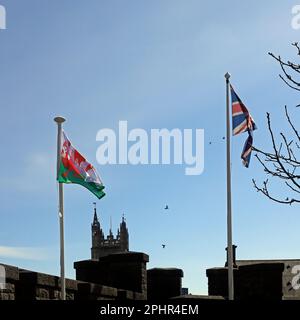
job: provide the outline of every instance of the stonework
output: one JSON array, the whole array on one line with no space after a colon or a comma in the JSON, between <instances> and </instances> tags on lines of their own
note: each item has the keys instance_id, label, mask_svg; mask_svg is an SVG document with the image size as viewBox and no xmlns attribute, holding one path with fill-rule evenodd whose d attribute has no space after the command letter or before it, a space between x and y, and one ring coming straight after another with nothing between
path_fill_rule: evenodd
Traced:
<instances>
[{"instance_id":1,"label":"stonework","mask_svg":"<svg viewBox=\"0 0 300 320\"><path fill-rule=\"evenodd\" d=\"M7 274L5 288L4 290L0 290L0 300L20 300L24 301L45 300L59 300L61 296L60 278L56 276L36 272L28 270L20 269L14 266L4 265ZM146 298L144 293L136 292L132 291L90 282L78 281L79 280L66 279L66 300L117 300L141 300Z\"/></svg>"},{"instance_id":2,"label":"stonework","mask_svg":"<svg viewBox=\"0 0 300 320\"><path fill-rule=\"evenodd\" d=\"M76 279L82 281L95 283L118 288L119 289L126 290L138 293L140 298L145 299L147 298L147 267L146 265L149 260L149 256L143 253L135 252L127 252L129 253L114 254L103 257L98 260L86 260L75 262L74 267L76 270Z\"/></svg>"},{"instance_id":3,"label":"stonework","mask_svg":"<svg viewBox=\"0 0 300 320\"><path fill-rule=\"evenodd\" d=\"M251 299L266 300L300 300L300 291L292 287L292 282L295 275L292 271L294 266L300 266L300 261L297 259L293 260L237 260L234 270L234 294L236 300L247 300ZM209 295L214 295L226 297L228 296L228 271L227 267L207 269L206 273L208 278L208 291Z\"/></svg>"},{"instance_id":4,"label":"stonework","mask_svg":"<svg viewBox=\"0 0 300 320\"><path fill-rule=\"evenodd\" d=\"M182 287L182 282L183 272L181 269L173 268L155 268L147 270L147 286L148 298L149 300L162 299L168 299L172 297L177 297L181 295Z\"/></svg>"}]
</instances>

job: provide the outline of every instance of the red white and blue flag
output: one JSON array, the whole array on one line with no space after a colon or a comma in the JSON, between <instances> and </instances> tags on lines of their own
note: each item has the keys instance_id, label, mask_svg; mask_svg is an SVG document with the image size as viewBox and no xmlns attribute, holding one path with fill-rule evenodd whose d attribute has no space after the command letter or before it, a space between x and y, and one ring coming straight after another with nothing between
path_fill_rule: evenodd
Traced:
<instances>
[{"instance_id":1,"label":"red white and blue flag","mask_svg":"<svg viewBox=\"0 0 300 320\"><path fill-rule=\"evenodd\" d=\"M249 112L241 100L236 93L230 84L232 104L232 124L233 136L247 131L249 135L245 143L241 156L244 166L248 168L249 164L251 155L253 140L253 130L256 130L257 128L255 123Z\"/></svg>"},{"instance_id":2,"label":"red white and blue flag","mask_svg":"<svg viewBox=\"0 0 300 320\"><path fill-rule=\"evenodd\" d=\"M241 100L236 93L231 85L230 86L231 90L232 106L232 125L233 135L238 135L236 134L242 133L246 131L252 131L258 128L256 126L254 122L254 121L249 112Z\"/></svg>"},{"instance_id":3,"label":"red white and blue flag","mask_svg":"<svg viewBox=\"0 0 300 320\"><path fill-rule=\"evenodd\" d=\"M244 166L248 168L249 166L251 154L252 149L253 139L252 131L249 131L249 135L245 143L241 156Z\"/></svg>"}]
</instances>

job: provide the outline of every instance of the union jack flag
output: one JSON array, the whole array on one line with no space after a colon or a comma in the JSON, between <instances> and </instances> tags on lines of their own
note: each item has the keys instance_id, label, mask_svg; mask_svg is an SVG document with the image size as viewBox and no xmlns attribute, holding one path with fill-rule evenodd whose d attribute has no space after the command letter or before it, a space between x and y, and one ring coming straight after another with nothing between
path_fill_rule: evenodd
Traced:
<instances>
[{"instance_id":1,"label":"union jack flag","mask_svg":"<svg viewBox=\"0 0 300 320\"><path fill-rule=\"evenodd\" d=\"M233 136L247 131L249 135L245 143L241 156L244 166L248 168L249 166L252 148L253 140L253 130L258 129L254 121L249 112L241 100L236 93L230 84L232 104L232 124Z\"/></svg>"},{"instance_id":2,"label":"union jack flag","mask_svg":"<svg viewBox=\"0 0 300 320\"><path fill-rule=\"evenodd\" d=\"M251 154L252 149L253 139L252 131L249 131L249 135L244 145L244 147L241 156L243 164L247 169L249 166Z\"/></svg>"},{"instance_id":3,"label":"union jack flag","mask_svg":"<svg viewBox=\"0 0 300 320\"><path fill-rule=\"evenodd\" d=\"M230 84L232 103L232 125L233 135L238 135L236 134L242 133L246 131L252 131L258 128L256 126L254 122L254 121L249 112L241 100L236 93L231 85Z\"/></svg>"}]
</instances>

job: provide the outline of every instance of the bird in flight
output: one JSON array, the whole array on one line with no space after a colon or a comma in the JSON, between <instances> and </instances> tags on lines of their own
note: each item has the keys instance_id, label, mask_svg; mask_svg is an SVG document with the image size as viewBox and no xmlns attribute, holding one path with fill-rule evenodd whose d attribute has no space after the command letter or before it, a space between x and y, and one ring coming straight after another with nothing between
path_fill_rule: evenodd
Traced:
<instances>
[{"instance_id":1,"label":"bird in flight","mask_svg":"<svg viewBox=\"0 0 300 320\"><path fill-rule=\"evenodd\" d=\"M167 246L164 244L162 244L162 248L165 248Z\"/></svg>"},{"instance_id":2,"label":"bird in flight","mask_svg":"<svg viewBox=\"0 0 300 320\"><path fill-rule=\"evenodd\" d=\"M168 205L166 205L164 209L167 210L169 209Z\"/></svg>"}]
</instances>

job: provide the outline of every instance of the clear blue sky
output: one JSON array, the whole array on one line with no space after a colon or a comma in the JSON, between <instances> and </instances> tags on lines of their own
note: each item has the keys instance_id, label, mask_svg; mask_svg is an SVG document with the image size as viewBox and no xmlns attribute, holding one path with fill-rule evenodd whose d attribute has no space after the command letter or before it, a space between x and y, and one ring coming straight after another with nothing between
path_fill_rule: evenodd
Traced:
<instances>
[{"instance_id":1,"label":"clear blue sky","mask_svg":"<svg viewBox=\"0 0 300 320\"><path fill-rule=\"evenodd\" d=\"M193 0L142 1L138 0L87 1L55 0L0 0L7 10L7 30L0 30L0 90L1 122L0 130L1 150L0 262L59 275L59 233L57 211L57 189L55 179L56 128L52 119L57 113L68 118L64 128L72 142L94 164L105 183L107 196L97 203L102 225L107 234L111 215L115 232L124 212L126 216L130 235L130 250L145 252L150 255L149 267L178 267L184 269L183 285L189 287L192 293L207 293L206 268L224 265L225 259L226 233L225 143L222 138L225 134L225 96L224 73L228 70L232 75L232 82L240 96L251 111L259 129L255 133L254 140L255 146L270 147L266 126L265 112L272 112L274 127L279 131L286 130L283 107L286 103L292 108L300 102L297 94L283 85L278 78L279 66L266 54L269 50L291 59L297 57L290 43L299 40L300 32L291 28L291 8L297 1L265 1L258 4L231 0L208 2ZM300 216L299 207L281 206L269 201L253 189L251 181L253 177L260 181L265 176L253 156L250 169L243 168L239 157L246 137L242 135L233 139L232 152L233 215L233 237L239 259L299 258L299 234ZM98 165L96 161L96 132L102 128L117 128L118 120L128 120L129 128L181 128L203 128L205 132L205 170L201 176L184 176L184 165L162 166ZM73 261L90 258L92 209L93 195L80 186L68 185L65 189L65 223L67 275L74 278ZM280 193L282 188L274 182L272 191ZM166 202L170 208L167 214L163 209Z\"/></svg>"}]
</instances>

